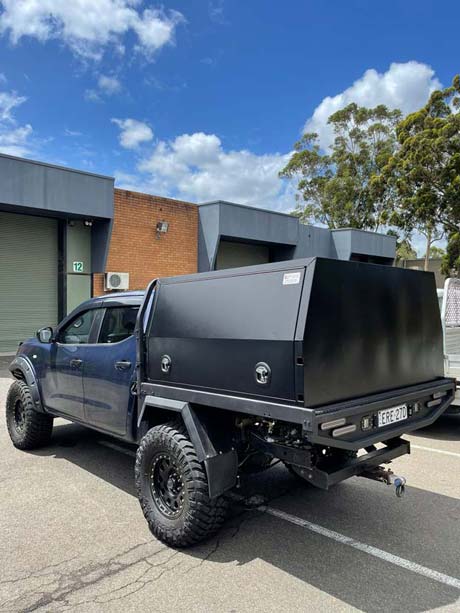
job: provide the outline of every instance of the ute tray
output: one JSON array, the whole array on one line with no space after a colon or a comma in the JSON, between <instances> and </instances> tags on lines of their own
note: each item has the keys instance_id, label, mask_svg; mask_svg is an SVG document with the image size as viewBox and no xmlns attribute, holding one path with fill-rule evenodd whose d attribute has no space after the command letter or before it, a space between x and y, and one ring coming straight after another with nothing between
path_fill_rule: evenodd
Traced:
<instances>
[{"instance_id":1,"label":"ute tray","mask_svg":"<svg viewBox=\"0 0 460 613\"><path fill-rule=\"evenodd\" d=\"M153 304L149 305L145 331L142 381L154 384L313 408L432 381L443 376L442 332L433 274L386 266L319 258L299 260L163 279L156 282ZM267 367L265 381L261 381L257 369Z\"/></svg>"}]
</instances>

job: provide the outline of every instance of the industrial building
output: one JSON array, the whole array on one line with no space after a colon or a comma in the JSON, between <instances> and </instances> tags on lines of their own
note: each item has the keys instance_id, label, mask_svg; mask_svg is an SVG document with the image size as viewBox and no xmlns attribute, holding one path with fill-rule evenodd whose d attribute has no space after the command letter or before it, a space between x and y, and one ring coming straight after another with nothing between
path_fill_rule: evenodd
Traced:
<instances>
[{"instance_id":1,"label":"industrial building","mask_svg":"<svg viewBox=\"0 0 460 613\"><path fill-rule=\"evenodd\" d=\"M0 355L14 352L20 340L32 335L38 327L54 325L84 299L108 291L143 288L153 278L318 255L341 259L365 261L392 265L395 257L395 237L356 230L331 230L302 224L292 215L223 201L197 204L114 188L114 178L0 154Z\"/></svg>"}]
</instances>

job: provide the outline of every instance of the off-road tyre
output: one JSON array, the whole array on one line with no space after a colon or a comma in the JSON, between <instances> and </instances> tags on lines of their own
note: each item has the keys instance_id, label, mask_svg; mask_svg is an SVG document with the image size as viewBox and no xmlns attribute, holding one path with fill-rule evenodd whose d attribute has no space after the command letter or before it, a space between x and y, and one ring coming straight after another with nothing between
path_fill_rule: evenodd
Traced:
<instances>
[{"instance_id":1,"label":"off-road tyre","mask_svg":"<svg viewBox=\"0 0 460 613\"><path fill-rule=\"evenodd\" d=\"M35 410L34 404L31 393L27 384L21 380L15 380L10 387L7 397L6 404L6 422L9 435L14 446L22 450L32 450L47 445L50 441L52 433L53 423L53 417L49 415L41 413Z\"/></svg>"},{"instance_id":2,"label":"off-road tyre","mask_svg":"<svg viewBox=\"0 0 460 613\"><path fill-rule=\"evenodd\" d=\"M185 428L181 422L173 422L154 427L148 431L141 441L136 454L135 471L135 481L137 493L142 510L151 531L155 537L170 546L177 548L187 547L207 539L217 532L225 521L228 502L222 497L209 498L207 477L203 464L198 461L196 453ZM165 471L169 476L165 483L163 476ZM171 492L172 502L168 497Z\"/></svg>"}]
</instances>

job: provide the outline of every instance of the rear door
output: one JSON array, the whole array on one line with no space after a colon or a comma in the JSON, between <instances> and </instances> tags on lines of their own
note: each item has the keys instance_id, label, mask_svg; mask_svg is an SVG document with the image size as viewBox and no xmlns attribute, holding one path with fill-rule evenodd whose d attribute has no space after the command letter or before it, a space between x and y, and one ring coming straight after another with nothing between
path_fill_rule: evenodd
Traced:
<instances>
[{"instance_id":1,"label":"rear door","mask_svg":"<svg viewBox=\"0 0 460 613\"><path fill-rule=\"evenodd\" d=\"M118 435L126 435L128 411L132 409L133 399L131 388L135 370L136 352L136 343L134 332L139 304L118 305L104 308L100 327L97 338L97 342L89 347L84 366L83 377L83 383L85 402L85 420L90 424Z\"/></svg>"}]
</instances>

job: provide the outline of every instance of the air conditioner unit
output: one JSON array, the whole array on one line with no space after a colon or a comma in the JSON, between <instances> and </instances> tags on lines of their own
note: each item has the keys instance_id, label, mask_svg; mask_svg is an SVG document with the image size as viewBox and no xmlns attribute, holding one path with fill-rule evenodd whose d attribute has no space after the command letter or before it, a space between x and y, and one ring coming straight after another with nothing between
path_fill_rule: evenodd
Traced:
<instances>
[{"instance_id":1,"label":"air conditioner unit","mask_svg":"<svg viewBox=\"0 0 460 613\"><path fill-rule=\"evenodd\" d=\"M129 290L129 273L123 272L107 272L105 276L105 290Z\"/></svg>"}]
</instances>

